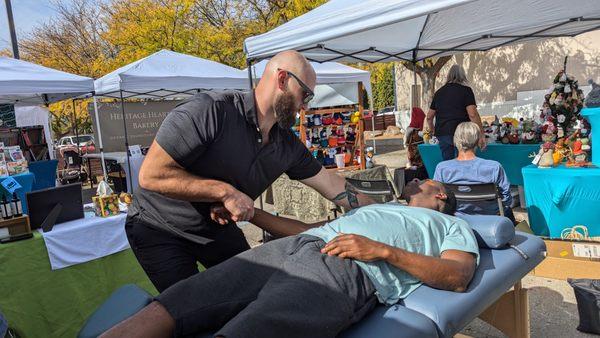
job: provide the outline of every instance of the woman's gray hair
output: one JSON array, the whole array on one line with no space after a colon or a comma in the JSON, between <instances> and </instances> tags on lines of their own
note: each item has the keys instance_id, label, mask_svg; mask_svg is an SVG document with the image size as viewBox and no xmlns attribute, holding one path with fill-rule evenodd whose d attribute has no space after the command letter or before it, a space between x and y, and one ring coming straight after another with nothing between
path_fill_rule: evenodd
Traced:
<instances>
[{"instance_id":1,"label":"woman's gray hair","mask_svg":"<svg viewBox=\"0 0 600 338\"><path fill-rule=\"evenodd\" d=\"M468 80L467 79L466 74L462 66L455 64L450 69L447 76L447 80L446 83L455 83L463 85L467 85L468 84Z\"/></svg>"},{"instance_id":2,"label":"woman's gray hair","mask_svg":"<svg viewBox=\"0 0 600 338\"><path fill-rule=\"evenodd\" d=\"M478 145L481 135L481 131L479 127L476 123L472 122L463 122L458 125L455 131L453 139L455 147L457 147L459 151L475 150Z\"/></svg>"}]
</instances>

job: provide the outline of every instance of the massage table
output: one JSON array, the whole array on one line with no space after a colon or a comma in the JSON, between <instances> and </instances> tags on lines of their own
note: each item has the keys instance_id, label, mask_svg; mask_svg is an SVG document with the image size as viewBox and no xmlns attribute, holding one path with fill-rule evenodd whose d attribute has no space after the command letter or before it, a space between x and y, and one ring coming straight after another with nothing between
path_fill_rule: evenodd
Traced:
<instances>
[{"instance_id":1,"label":"massage table","mask_svg":"<svg viewBox=\"0 0 600 338\"><path fill-rule=\"evenodd\" d=\"M545 244L541 239L533 235L515 231L512 223L506 217L483 215L456 215L468 222L474 231L480 248L480 263L466 292L462 293L439 290L423 285L397 304L392 306L379 305L364 318L341 333L339 338L353 338L376 337L380 338L437 337L451 337L458 333L468 324L477 317L489 323L510 337L530 337L527 290L521 287L521 279L541 262L545 257ZM115 291L88 319L79 333L78 338L88 338L95 337L138 311L152 301L152 296L135 285L126 285ZM202 334L198 337L213 337L209 334Z\"/></svg>"}]
</instances>

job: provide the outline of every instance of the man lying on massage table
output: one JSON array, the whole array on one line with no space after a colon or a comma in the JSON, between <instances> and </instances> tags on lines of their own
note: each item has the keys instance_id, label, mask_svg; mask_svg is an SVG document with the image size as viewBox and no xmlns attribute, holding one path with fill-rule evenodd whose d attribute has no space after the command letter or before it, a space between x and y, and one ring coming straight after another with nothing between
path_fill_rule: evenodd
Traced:
<instances>
[{"instance_id":1,"label":"man lying on massage table","mask_svg":"<svg viewBox=\"0 0 600 338\"><path fill-rule=\"evenodd\" d=\"M406 186L404 194L410 206L393 203L371 205L352 210L338 219L324 224L308 224L275 216L257 210L253 222L263 225L270 224L270 232L281 235L298 234L269 242L240 254L216 266L179 282L166 290L140 312L106 332L102 337L160 337L185 336L203 332L217 332L214 337L333 337L369 312L377 303L392 304L405 297L423 283L436 288L461 292L467 288L478 262L478 247L474 235L466 222L452 216L456 208L456 199L438 181L413 181ZM213 217L222 219L225 215L214 209Z\"/></svg>"}]
</instances>

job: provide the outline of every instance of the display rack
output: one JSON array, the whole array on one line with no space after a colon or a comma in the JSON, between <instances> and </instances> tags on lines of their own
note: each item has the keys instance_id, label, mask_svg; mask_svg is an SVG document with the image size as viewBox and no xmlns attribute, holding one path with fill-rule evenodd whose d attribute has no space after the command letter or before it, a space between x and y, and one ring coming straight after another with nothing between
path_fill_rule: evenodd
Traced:
<instances>
[{"instance_id":1,"label":"display rack","mask_svg":"<svg viewBox=\"0 0 600 338\"><path fill-rule=\"evenodd\" d=\"M352 170L365 169L366 164L365 155L364 128L364 122L362 117L363 109L362 94L363 88L361 83L358 84L358 96L359 100L358 104L325 108L311 109L306 111L302 110L300 113L300 118L299 125L295 127L299 132L299 136L303 143L307 145L307 130L310 130L311 135L324 129L328 130L327 134L329 134L332 128L342 128L344 131L344 137L346 137L348 128L352 128L355 133L355 140L353 145L346 144L333 147L311 144L310 147L311 152L316 151L322 151L326 149L335 148L342 153L346 153L346 150L350 150L351 160L342 168L338 168L335 164L324 165L326 168L334 170ZM357 111L361 113L358 121L352 122L344 121L341 125L336 123L325 125L307 126L308 117L314 118L317 114L321 118L325 116L337 114L353 114Z\"/></svg>"}]
</instances>

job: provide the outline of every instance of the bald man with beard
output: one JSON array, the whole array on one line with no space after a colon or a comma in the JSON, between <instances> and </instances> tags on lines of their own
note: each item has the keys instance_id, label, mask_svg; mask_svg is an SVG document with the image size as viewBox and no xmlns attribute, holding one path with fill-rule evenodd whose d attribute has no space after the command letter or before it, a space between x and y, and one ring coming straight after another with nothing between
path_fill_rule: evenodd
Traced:
<instances>
[{"instance_id":1,"label":"bald man with beard","mask_svg":"<svg viewBox=\"0 0 600 338\"><path fill-rule=\"evenodd\" d=\"M305 108L314 95L316 75L308 61L296 51L286 51L278 54L270 60L259 83L254 91L204 91L183 102L170 112L162 124L140 169L139 186L129 210L125 227L130 245L143 269L156 287L161 292L173 284L198 273L198 262L208 269L250 248L236 222L253 220L254 215L254 200L283 173L315 189L326 198L345 209L372 203L367 197L355 193L341 176L323 168L291 130L297 111ZM219 217L211 218L210 208L220 208ZM262 229L271 230L268 223Z\"/></svg>"}]
</instances>

